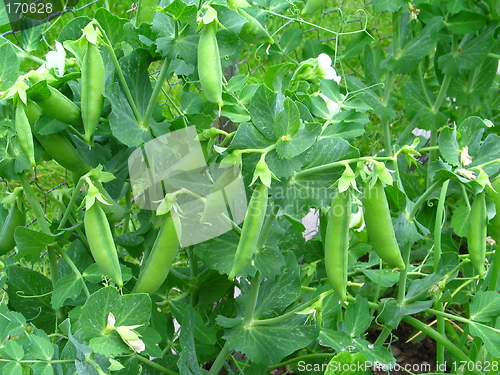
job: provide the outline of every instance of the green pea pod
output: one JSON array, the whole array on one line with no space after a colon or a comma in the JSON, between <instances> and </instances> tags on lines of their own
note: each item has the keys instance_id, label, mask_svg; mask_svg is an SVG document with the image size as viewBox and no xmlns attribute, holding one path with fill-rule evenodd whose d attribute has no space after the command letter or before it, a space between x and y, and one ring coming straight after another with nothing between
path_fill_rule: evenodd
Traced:
<instances>
[{"instance_id":1,"label":"green pea pod","mask_svg":"<svg viewBox=\"0 0 500 375\"><path fill-rule=\"evenodd\" d=\"M156 238L150 253L142 269L137 282L132 293L145 293L152 294L157 291L166 279L170 269L175 259L180 247L174 221L170 212L165 217L159 232Z\"/></svg>"},{"instance_id":2,"label":"green pea pod","mask_svg":"<svg viewBox=\"0 0 500 375\"><path fill-rule=\"evenodd\" d=\"M111 230L110 225L103 210L97 201L85 211L84 222L85 231L89 244L90 249L95 261L98 265L104 274L111 278L119 287L123 286L122 274L116 248Z\"/></svg>"},{"instance_id":3,"label":"green pea pod","mask_svg":"<svg viewBox=\"0 0 500 375\"><path fill-rule=\"evenodd\" d=\"M488 235L494 239L499 246L500 244L500 177L498 177L493 181L492 186L495 191L490 191L488 195L493 201L495 205L496 209L496 214L490 221L487 229Z\"/></svg>"},{"instance_id":4,"label":"green pea pod","mask_svg":"<svg viewBox=\"0 0 500 375\"><path fill-rule=\"evenodd\" d=\"M222 91L222 69L220 55L216 37L217 25L216 19L204 26L200 36L198 48L198 72L201 85L208 101L218 104L220 108L223 106Z\"/></svg>"},{"instance_id":5,"label":"green pea pod","mask_svg":"<svg viewBox=\"0 0 500 375\"><path fill-rule=\"evenodd\" d=\"M13 250L16 245L14 234L15 230L18 226L24 226L26 223L26 213L24 208L24 204L22 200L22 195L23 189L19 187L15 189L13 193L16 197L16 199L13 203L11 207L4 223L0 232L0 255L3 255Z\"/></svg>"},{"instance_id":6,"label":"green pea pod","mask_svg":"<svg viewBox=\"0 0 500 375\"><path fill-rule=\"evenodd\" d=\"M313 15L324 7L326 0L307 0L307 1L301 13L303 15Z\"/></svg>"},{"instance_id":7,"label":"green pea pod","mask_svg":"<svg viewBox=\"0 0 500 375\"><path fill-rule=\"evenodd\" d=\"M367 233L370 243L377 254L383 261L387 262L390 266L404 270L405 266L395 235L387 199L384 190L381 180L378 180L373 187L366 187L363 199L364 215Z\"/></svg>"},{"instance_id":8,"label":"green pea pod","mask_svg":"<svg viewBox=\"0 0 500 375\"><path fill-rule=\"evenodd\" d=\"M59 91L51 86L47 86L51 94L49 98L36 102L39 106L46 114L63 123L75 126L80 126L83 124L80 110L76 104Z\"/></svg>"},{"instance_id":9,"label":"green pea pod","mask_svg":"<svg viewBox=\"0 0 500 375\"><path fill-rule=\"evenodd\" d=\"M105 69L103 60L99 50L98 46L88 41L86 50L83 58L81 70L81 101L82 117L85 135L84 138L89 145L92 144L92 138L94 133L97 128L102 112L104 103L105 75Z\"/></svg>"},{"instance_id":10,"label":"green pea pod","mask_svg":"<svg viewBox=\"0 0 500 375\"><path fill-rule=\"evenodd\" d=\"M483 278L485 274L486 244L487 228L487 216L485 195L483 191L474 198L469 216L468 227L468 250L471 262L474 268L478 273L481 278Z\"/></svg>"},{"instance_id":11,"label":"green pea pod","mask_svg":"<svg viewBox=\"0 0 500 375\"><path fill-rule=\"evenodd\" d=\"M336 194L332 201L329 216L324 245L325 255L325 263L328 280L334 291L340 296L342 300L346 300L347 296L346 291L347 287L348 252L349 244L349 228L351 213L351 202L349 190Z\"/></svg>"},{"instance_id":12,"label":"green pea pod","mask_svg":"<svg viewBox=\"0 0 500 375\"><path fill-rule=\"evenodd\" d=\"M265 43L274 44L274 40L267 31L262 25L259 21L245 11L239 8L236 8L236 11L248 21L243 25L239 35L241 39L249 43Z\"/></svg>"},{"instance_id":13,"label":"green pea pod","mask_svg":"<svg viewBox=\"0 0 500 375\"><path fill-rule=\"evenodd\" d=\"M235 255L232 269L228 277L231 281L244 267L250 263L257 246L260 234L265 218L268 201L268 187L263 183L259 181L257 186L253 192L249 203L240 238Z\"/></svg>"},{"instance_id":14,"label":"green pea pod","mask_svg":"<svg viewBox=\"0 0 500 375\"><path fill-rule=\"evenodd\" d=\"M32 130L25 110L26 106L21 100L17 100L15 115L15 127L18 141L22 151L28 159L31 167L35 167L36 165L34 154L34 146Z\"/></svg>"},{"instance_id":15,"label":"green pea pod","mask_svg":"<svg viewBox=\"0 0 500 375\"><path fill-rule=\"evenodd\" d=\"M113 199L104 187L102 183L96 179L92 181L99 191L104 197L109 205L103 205L103 209L108 219L111 223L115 223L121 220L128 214L128 210Z\"/></svg>"},{"instance_id":16,"label":"green pea pod","mask_svg":"<svg viewBox=\"0 0 500 375\"><path fill-rule=\"evenodd\" d=\"M33 101L29 100L26 107L26 113L34 135L35 137L47 153L51 158L65 168L80 175L83 175L90 171L91 168L80 155L71 142L61 133L56 133L48 135L39 135L34 129L34 125L42 113L41 108Z\"/></svg>"}]
</instances>

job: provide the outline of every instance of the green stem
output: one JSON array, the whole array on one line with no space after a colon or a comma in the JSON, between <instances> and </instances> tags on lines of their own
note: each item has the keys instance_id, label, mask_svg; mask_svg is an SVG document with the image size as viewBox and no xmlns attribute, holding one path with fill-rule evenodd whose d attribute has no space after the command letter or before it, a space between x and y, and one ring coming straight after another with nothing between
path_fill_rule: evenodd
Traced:
<instances>
[{"instance_id":1,"label":"green stem","mask_svg":"<svg viewBox=\"0 0 500 375\"><path fill-rule=\"evenodd\" d=\"M389 336L391 332L391 331L389 328L385 327L384 328L377 338L374 344L374 346L382 346L385 342L386 340Z\"/></svg>"},{"instance_id":2,"label":"green stem","mask_svg":"<svg viewBox=\"0 0 500 375\"><path fill-rule=\"evenodd\" d=\"M409 219L412 220L414 219L417 212L423 204L434 192L438 187L444 183L445 179L444 178L438 180L433 184L429 187L427 189L417 200L413 206L411 210L409 215Z\"/></svg>"},{"instance_id":3,"label":"green stem","mask_svg":"<svg viewBox=\"0 0 500 375\"><path fill-rule=\"evenodd\" d=\"M138 110L135 102L128 86L122 70L117 57L114 51L113 47L104 30L98 23L97 25L101 33L105 44L108 49L121 85L135 118L138 123L142 125L141 117Z\"/></svg>"},{"instance_id":4,"label":"green stem","mask_svg":"<svg viewBox=\"0 0 500 375\"><path fill-rule=\"evenodd\" d=\"M490 266L489 271L489 278L488 290L491 291L498 291L499 278L500 274L500 250L499 246L500 244L496 244L495 252L492 266Z\"/></svg>"},{"instance_id":5,"label":"green stem","mask_svg":"<svg viewBox=\"0 0 500 375\"><path fill-rule=\"evenodd\" d=\"M155 83L155 85L146 110L143 120L143 126L148 129L150 121L154 109L157 104L159 94L160 94L162 87L167 75L168 71L169 64L166 58L163 63L162 67Z\"/></svg>"},{"instance_id":6,"label":"green stem","mask_svg":"<svg viewBox=\"0 0 500 375\"><path fill-rule=\"evenodd\" d=\"M85 179L81 177L78 182L76 186L74 187L72 196L64 214L59 224L58 229L58 230L62 230L73 211L73 207L75 206L78 195L84 183Z\"/></svg>"},{"instance_id":7,"label":"green stem","mask_svg":"<svg viewBox=\"0 0 500 375\"><path fill-rule=\"evenodd\" d=\"M403 252L402 256L405 264L405 269L400 271L400 274L398 290L398 303L403 306L405 299L407 278L407 273L409 268L409 264L411 249L411 242L408 242L403 245Z\"/></svg>"},{"instance_id":8,"label":"green stem","mask_svg":"<svg viewBox=\"0 0 500 375\"><path fill-rule=\"evenodd\" d=\"M249 292L249 296L243 319L243 326L248 327L254 325L253 317L255 310L258 296L260 287L260 271L258 271L253 278L252 276L251 283Z\"/></svg>"},{"instance_id":9,"label":"green stem","mask_svg":"<svg viewBox=\"0 0 500 375\"><path fill-rule=\"evenodd\" d=\"M230 350L228 342L226 342L216 358L210 369L208 373L208 375L218 375L220 371L224 365L228 356L229 356L230 352Z\"/></svg>"},{"instance_id":10,"label":"green stem","mask_svg":"<svg viewBox=\"0 0 500 375\"><path fill-rule=\"evenodd\" d=\"M436 363L440 366L445 363L445 348L440 341L436 341ZM444 316L437 316L437 332L444 337L446 337L446 322ZM438 300L439 301L435 301L436 310L444 312L444 307L443 302Z\"/></svg>"},{"instance_id":11,"label":"green stem","mask_svg":"<svg viewBox=\"0 0 500 375\"><path fill-rule=\"evenodd\" d=\"M141 354L134 353L134 357L145 364L155 369L167 374L172 375L178 375L180 374L176 372L171 370L140 355Z\"/></svg>"},{"instance_id":12,"label":"green stem","mask_svg":"<svg viewBox=\"0 0 500 375\"><path fill-rule=\"evenodd\" d=\"M332 289L328 291L324 292L305 303L290 311L282 315L272 318L260 320L253 320L252 324L255 326L260 325L265 325L278 324L284 322L315 303L322 298L324 298L329 295L334 293ZM352 300L355 301L354 297Z\"/></svg>"},{"instance_id":13,"label":"green stem","mask_svg":"<svg viewBox=\"0 0 500 375\"><path fill-rule=\"evenodd\" d=\"M440 342L451 354L455 356L457 360L462 361L470 361L469 357L458 348L458 347L445 337L429 326L421 321L410 316L405 316L401 319L424 333L435 340L436 342Z\"/></svg>"},{"instance_id":14,"label":"green stem","mask_svg":"<svg viewBox=\"0 0 500 375\"><path fill-rule=\"evenodd\" d=\"M38 223L42 231L47 234L52 235L49 225L45 218L44 212L25 174L19 174L20 181L27 199L31 206L35 214ZM54 287L59 278L59 273L58 269L57 258L55 250L52 246L47 246L51 278Z\"/></svg>"},{"instance_id":15,"label":"green stem","mask_svg":"<svg viewBox=\"0 0 500 375\"><path fill-rule=\"evenodd\" d=\"M389 161L395 159L392 157L387 157L362 157L351 159L334 162L311 168L303 170L295 174L293 178L295 179L299 179L314 173L321 172L334 168L343 167L347 164L350 164L360 162L367 162L375 160L378 161Z\"/></svg>"},{"instance_id":16,"label":"green stem","mask_svg":"<svg viewBox=\"0 0 500 375\"><path fill-rule=\"evenodd\" d=\"M257 251L263 248L264 245L268 237L271 230L277 214L279 211L279 206L276 205L271 207L269 215L266 218L263 225L256 247Z\"/></svg>"},{"instance_id":17,"label":"green stem","mask_svg":"<svg viewBox=\"0 0 500 375\"><path fill-rule=\"evenodd\" d=\"M441 238L442 228L444 216L444 208L448 187L450 180L448 180L443 183L442 188L439 199L436 215L435 227L434 232L434 248L433 252L434 256L434 272L436 272L441 255Z\"/></svg>"}]
</instances>

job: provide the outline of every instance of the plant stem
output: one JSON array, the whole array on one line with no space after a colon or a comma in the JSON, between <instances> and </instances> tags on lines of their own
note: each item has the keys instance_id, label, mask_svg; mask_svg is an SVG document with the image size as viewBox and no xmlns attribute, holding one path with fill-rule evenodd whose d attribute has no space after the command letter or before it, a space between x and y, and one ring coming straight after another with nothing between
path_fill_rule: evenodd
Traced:
<instances>
[{"instance_id":1,"label":"plant stem","mask_svg":"<svg viewBox=\"0 0 500 375\"><path fill-rule=\"evenodd\" d=\"M229 346L228 342L226 342L216 358L210 369L208 373L208 375L218 375L220 371L224 365L228 356L229 356L230 352Z\"/></svg>"},{"instance_id":2,"label":"plant stem","mask_svg":"<svg viewBox=\"0 0 500 375\"><path fill-rule=\"evenodd\" d=\"M134 353L134 357L138 359L141 362L155 369L167 374L172 375L178 375L180 374L176 372L171 370L140 355L141 354Z\"/></svg>"},{"instance_id":3,"label":"plant stem","mask_svg":"<svg viewBox=\"0 0 500 375\"><path fill-rule=\"evenodd\" d=\"M19 175L21 184L24 190L24 192L35 214L38 223L42 231L47 234L52 235L49 225L45 218L43 210L25 174L24 173ZM58 269L57 258L55 250L53 246L47 246L51 278L54 287L59 278L59 273Z\"/></svg>"},{"instance_id":4,"label":"plant stem","mask_svg":"<svg viewBox=\"0 0 500 375\"><path fill-rule=\"evenodd\" d=\"M385 342L387 338L390 335L391 331L389 328L385 327L384 328L377 338L374 344L374 346L382 346Z\"/></svg>"},{"instance_id":5,"label":"plant stem","mask_svg":"<svg viewBox=\"0 0 500 375\"><path fill-rule=\"evenodd\" d=\"M434 248L433 252L434 258L434 272L436 272L441 255L441 240L442 228L444 216L444 206L447 193L448 187L450 180L446 180L443 184L442 187L437 208L435 225L434 234Z\"/></svg>"},{"instance_id":6,"label":"plant stem","mask_svg":"<svg viewBox=\"0 0 500 375\"><path fill-rule=\"evenodd\" d=\"M440 342L451 354L455 356L457 360L462 361L470 361L469 357L464 353L455 345L448 339L426 324L417 319L410 316L405 316L401 319L416 328L435 340L436 342Z\"/></svg>"},{"instance_id":7,"label":"plant stem","mask_svg":"<svg viewBox=\"0 0 500 375\"><path fill-rule=\"evenodd\" d=\"M152 94L148 103L148 105L142 122L144 127L148 128L152 114L154 109L157 104L158 97L161 90L167 74L169 65L168 60L169 59L165 59L163 63L162 67L155 83Z\"/></svg>"},{"instance_id":8,"label":"plant stem","mask_svg":"<svg viewBox=\"0 0 500 375\"><path fill-rule=\"evenodd\" d=\"M243 325L247 327L254 325L253 319L260 287L260 271L257 271L254 277L252 277L251 282L249 293L249 297L245 311L243 321Z\"/></svg>"},{"instance_id":9,"label":"plant stem","mask_svg":"<svg viewBox=\"0 0 500 375\"><path fill-rule=\"evenodd\" d=\"M261 232L257 243L256 248L257 251L261 249L264 245L268 237L271 230L277 214L279 211L279 206L276 205L271 207L269 214L266 218L263 224Z\"/></svg>"},{"instance_id":10,"label":"plant stem","mask_svg":"<svg viewBox=\"0 0 500 375\"><path fill-rule=\"evenodd\" d=\"M417 212L422 205L445 180L446 179L440 179L435 182L435 183L428 187L426 191L420 196L413 206L410 212L409 217L410 220L413 220Z\"/></svg>"},{"instance_id":11,"label":"plant stem","mask_svg":"<svg viewBox=\"0 0 500 375\"><path fill-rule=\"evenodd\" d=\"M411 242L408 242L403 245L403 260L405 264L405 269L400 271L400 274L398 290L398 302L400 305L404 304L405 300L406 289L407 277L407 273L409 268L409 264L411 249Z\"/></svg>"},{"instance_id":12,"label":"plant stem","mask_svg":"<svg viewBox=\"0 0 500 375\"><path fill-rule=\"evenodd\" d=\"M499 246L500 244L497 244L495 250L494 258L493 259L493 263L489 270L490 277L487 290L492 291L498 291L498 284L500 273L500 250Z\"/></svg>"},{"instance_id":13,"label":"plant stem","mask_svg":"<svg viewBox=\"0 0 500 375\"><path fill-rule=\"evenodd\" d=\"M304 310L315 303L322 298L324 298L329 295L334 293L332 289L328 291L324 292L308 301L306 303L302 304L296 308L282 315L272 318L260 320L253 320L253 326L260 325L268 325L281 323L294 316L298 313ZM353 297L351 301L356 301ZM376 304L372 304L376 306Z\"/></svg>"},{"instance_id":14,"label":"plant stem","mask_svg":"<svg viewBox=\"0 0 500 375\"><path fill-rule=\"evenodd\" d=\"M295 174L293 178L295 179L299 179L308 175L319 172L322 172L332 168L345 167L345 164L350 164L360 162L366 162L375 160L378 161L389 161L395 159L392 157L387 157L363 157L351 159L344 160L330 163L318 166L303 170Z\"/></svg>"},{"instance_id":15,"label":"plant stem","mask_svg":"<svg viewBox=\"0 0 500 375\"><path fill-rule=\"evenodd\" d=\"M78 194L82 187L84 183L85 179L81 177L78 182L76 186L74 187L72 196L64 214L59 224L58 229L59 230L65 229L64 228L64 227L72 212L73 208L76 203L77 198Z\"/></svg>"}]
</instances>

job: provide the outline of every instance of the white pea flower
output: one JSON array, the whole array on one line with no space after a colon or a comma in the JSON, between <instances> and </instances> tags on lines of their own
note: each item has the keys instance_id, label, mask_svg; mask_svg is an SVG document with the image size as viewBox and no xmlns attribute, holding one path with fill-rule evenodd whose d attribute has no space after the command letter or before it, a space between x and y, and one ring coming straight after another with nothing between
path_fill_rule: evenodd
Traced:
<instances>
[{"instance_id":1,"label":"white pea flower","mask_svg":"<svg viewBox=\"0 0 500 375\"><path fill-rule=\"evenodd\" d=\"M332 100L324 95L325 94L320 93L320 95L325 102L326 105L329 112L329 119L333 118L338 112L340 112L340 103L337 102Z\"/></svg>"},{"instance_id":2,"label":"white pea flower","mask_svg":"<svg viewBox=\"0 0 500 375\"><path fill-rule=\"evenodd\" d=\"M467 170L462 168L457 170L457 173L466 178L472 181L477 179L473 171Z\"/></svg>"},{"instance_id":3,"label":"white pea flower","mask_svg":"<svg viewBox=\"0 0 500 375\"><path fill-rule=\"evenodd\" d=\"M60 42L56 41L56 51L49 51L46 56L47 63L46 64L46 68L49 69L54 68L58 76L63 76L65 71L65 62L66 54L65 50L63 46Z\"/></svg>"},{"instance_id":4,"label":"white pea flower","mask_svg":"<svg viewBox=\"0 0 500 375\"><path fill-rule=\"evenodd\" d=\"M327 79L331 79L335 81L338 85L340 83L341 77L337 75L337 74L336 70L332 67L332 60L329 55L325 54L326 53L322 53L317 57L318 63L318 73L322 78Z\"/></svg>"},{"instance_id":5,"label":"white pea flower","mask_svg":"<svg viewBox=\"0 0 500 375\"><path fill-rule=\"evenodd\" d=\"M460 154L460 161L463 166L467 166L472 163L472 159L468 152L468 148L466 145L462 150Z\"/></svg>"}]
</instances>

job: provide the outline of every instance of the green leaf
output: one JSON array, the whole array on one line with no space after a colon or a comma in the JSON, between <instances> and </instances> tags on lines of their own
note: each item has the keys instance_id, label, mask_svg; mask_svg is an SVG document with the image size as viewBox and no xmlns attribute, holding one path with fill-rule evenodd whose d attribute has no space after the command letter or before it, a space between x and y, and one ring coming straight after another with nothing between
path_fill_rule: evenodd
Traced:
<instances>
[{"instance_id":1,"label":"green leaf","mask_svg":"<svg viewBox=\"0 0 500 375\"><path fill-rule=\"evenodd\" d=\"M52 308L57 309L64 305L65 301L69 298L74 300L79 296L83 288L82 282L81 278L74 274L70 274L63 276L59 279L54 287L54 290L52 294Z\"/></svg>"},{"instance_id":2,"label":"green leaf","mask_svg":"<svg viewBox=\"0 0 500 375\"><path fill-rule=\"evenodd\" d=\"M460 148L467 146L469 151L469 155L475 156L478 152L480 148L484 132L487 126L482 119L476 116L471 116L466 118L459 124L457 128L458 132L458 140Z\"/></svg>"},{"instance_id":3,"label":"green leaf","mask_svg":"<svg viewBox=\"0 0 500 375\"><path fill-rule=\"evenodd\" d=\"M371 269L359 268L359 271L366 275L373 283L379 284L380 279L380 287L390 287L399 281L399 273L393 271L389 269L373 270Z\"/></svg>"},{"instance_id":4,"label":"green leaf","mask_svg":"<svg viewBox=\"0 0 500 375\"><path fill-rule=\"evenodd\" d=\"M135 118L131 108L124 94L121 90L119 83L115 82L107 87L104 95L111 103L112 110L108 118L113 135L115 136L117 140L130 147L137 147L142 143L151 140L152 138L148 130L140 125Z\"/></svg>"},{"instance_id":5,"label":"green leaf","mask_svg":"<svg viewBox=\"0 0 500 375\"><path fill-rule=\"evenodd\" d=\"M405 7L406 5L405 1L403 0L373 0L373 7L376 12L381 12L388 11L393 12L398 11L401 7Z\"/></svg>"},{"instance_id":6,"label":"green leaf","mask_svg":"<svg viewBox=\"0 0 500 375\"><path fill-rule=\"evenodd\" d=\"M127 19L118 17L118 16L110 13L106 8L100 7L95 13L95 18L99 23L99 24L104 30L106 34L112 45L115 45L122 42L125 38L125 34L123 30L124 25L129 22Z\"/></svg>"},{"instance_id":7,"label":"green leaf","mask_svg":"<svg viewBox=\"0 0 500 375\"><path fill-rule=\"evenodd\" d=\"M460 237L466 237L468 233L468 219L470 210L469 207L463 204L454 209L453 211L450 225L453 229L455 234Z\"/></svg>"},{"instance_id":8,"label":"green leaf","mask_svg":"<svg viewBox=\"0 0 500 375\"><path fill-rule=\"evenodd\" d=\"M176 21L181 21L189 24L192 26L196 25L197 8L196 5L192 4L187 5L186 2L179 0L174 0L164 9L171 14Z\"/></svg>"},{"instance_id":9,"label":"green leaf","mask_svg":"<svg viewBox=\"0 0 500 375\"><path fill-rule=\"evenodd\" d=\"M481 29L486 23L486 16L482 14L468 10L464 10L456 14L455 14L446 21L445 20L445 24L450 31L456 34L461 35L473 33Z\"/></svg>"},{"instance_id":10,"label":"green leaf","mask_svg":"<svg viewBox=\"0 0 500 375\"><path fill-rule=\"evenodd\" d=\"M287 28L285 32L282 35L280 41L280 46L283 53L287 53L297 48L302 42L302 38L303 30L296 28Z\"/></svg>"},{"instance_id":11,"label":"green leaf","mask_svg":"<svg viewBox=\"0 0 500 375\"><path fill-rule=\"evenodd\" d=\"M403 49L382 62L380 67L402 74L408 73L415 69L420 61L434 49L437 40L438 30L442 20L442 17L435 17L430 20L422 30L403 47Z\"/></svg>"},{"instance_id":12,"label":"green leaf","mask_svg":"<svg viewBox=\"0 0 500 375\"><path fill-rule=\"evenodd\" d=\"M23 346L16 341L12 340L7 340L4 345L0 350L0 352L4 358L5 357L18 361L19 361L23 359L25 354L23 347Z\"/></svg>"},{"instance_id":13,"label":"green leaf","mask_svg":"<svg viewBox=\"0 0 500 375\"><path fill-rule=\"evenodd\" d=\"M262 134L266 138L271 141L275 141L277 137L274 128L277 116L280 111L277 94L268 89L265 85L261 85L257 90L250 103L249 108L248 108L254 125Z\"/></svg>"},{"instance_id":14,"label":"green leaf","mask_svg":"<svg viewBox=\"0 0 500 375\"><path fill-rule=\"evenodd\" d=\"M47 246L48 245L54 242L54 238L52 236L23 227L17 227L15 231L15 237L17 246L19 251L16 257L19 259L25 258L31 262L35 262L39 261L39 257L42 252L46 250Z\"/></svg>"},{"instance_id":15,"label":"green leaf","mask_svg":"<svg viewBox=\"0 0 500 375\"><path fill-rule=\"evenodd\" d=\"M80 324L83 339L85 340L107 334L107 322L109 313L114 314L116 321L115 326L148 325L151 313L151 300L149 296L145 294L134 294L120 295L116 289L112 287L105 287L92 294L81 309Z\"/></svg>"},{"instance_id":16,"label":"green leaf","mask_svg":"<svg viewBox=\"0 0 500 375\"><path fill-rule=\"evenodd\" d=\"M373 319L370 313L367 299L358 295L354 304L350 304L346 309L344 318L346 327L351 337L359 336L363 334L369 327Z\"/></svg>"},{"instance_id":17,"label":"green leaf","mask_svg":"<svg viewBox=\"0 0 500 375\"><path fill-rule=\"evenodd\" d=\"M500 158L500 137L495 134L489 134L481 145L477 154L473 156L473 162L468 166L469 168L483 164ZM498 164L494 164L483 168L488 175L492 175L497 172L499 168Z\"/></svg>"},{"instance_id":18,"label":"green leaf","mask_svg":"<svg viewBox=\"0 0 500 375\"><path fill-rule=\"evenodd\" d=\"M59 34L57 40L62 43L67 40L74 41L79 39L83 34L82 29L91 22L91 19L85 16L80 16L82 17L77 17L71 20L64 25Z\"/></svg>"},{"instance_id":19,"label":"green leaf","mask_svg":"<svg viewBox=\"0 0 500 375\"><path fill-rule=\"evenodd\" d=\"M257 325L246 327L241 324L231 329L227 330L223 337L229 344L234 349L243 353L253 362L260 364L271 365L277 363L286 356L310 344L317 337L317 329L314 325L305 323L307 316L302 316L298 315L280 324L272 325Z\"/></svg>"},{"instance_id":20,"label":"green leaf","mask_svg":"<svg viewBox=\"0 0 500 375\"><path fill-rule=\"evenodd\" d=\"M16 362L8 362L3 368L3 374L16 375L21 375L23 374L23 370L21 364Z\"/></svg>"},{"instance_id":21,"label":"green leaf","mask_svg":"<svg viewBox=\"0 0 500 375\"><path fill-rule=\"evenodd\" d=\"M38 362L31 365L31 368L33 372L33 375L53 375L54 373L54 369L51 363L48 363Z\"/></svg>"},{"instance_id":22,"label":"green leaf","mask_svg":"<svg viewBox=\"0 0 500 375\"><path fill-rule=\"evenodd\" d=\"M42 360L48 361L52 359L54 355L54 347L52 343L47 339L43 337L31 335L29 337L31 344L28 350L29 353L37 359Z\"/></svg>"},{"instance_id":23,"label":"green leaf","mask_svg":"<svg viewBox=\"0 0 500 375\"><path fill-rule=\"evenodd\" d=\"M370 88L363 82L357 78L353 76L346 76L345 78L347 86L350 91L359 91L362 96L363 101L372 108L375 113L380 116L383 120L387 119L388 120L394 118L396 114L394 110L391 105L385 105L380 101L380 97Z\"/></svg>"},{"instance_id":24,"label":"green leaf","mask_svg":"<svg viewBox=\"0 0 500 375\"><path fill-rule=\"evenodd\" d=\"M472 300L470 307L470 319L479 322L488 322L497 317L500 316L500 296L497 292L491 291L487 291L480 290L476 294Z\"/></svg>"},{"instance_id":25,"label":"green leaf","mask_svg":"<svg viewBox=\"0 0 500 375\"><path fill-rule=\"evenodd\" d=\"M364 375L366 372L365 368L366 366L366 356L361 353L351 353L347 351L343 351L333 357L330 361L327 369L324 373L324 375Z\"/></svg>"},{"instance_id":26,"label":"green leaf","mask_svg":"<svg viewBox=\"0 0 500 375\"><path fill-rule=\"evenodd\" d=\"M308 124L301 123L298 131L293 136L281 136L277 143L276 150L279 157L286 159L290 159L308 150L316 141L321 132L321 125L318 123L306 123Z\"/></svg>"},{"instance_id":27,"label":"green leaf","mask_svg":"<svg viewBox=\"0 0 500 375\"><path fill-rule=\"evenodd\" d=\"M195 343L195 332L194 328L195 316L195 310L189 305L187 305L184 316L181 322L181 333L179 338L181 350L177 364L181 375L201 375L202 373L198 361Z\"/></svg>"},{"instance_id":28,"label":"green leaf","mask_svg":"<svg viewBox=\"0 0 500 375\"><path fill-rule=\"evenodd\" d=\"M274 317L278 315L297 299L301 292L300 281L300 269L297 261L294 255L289 251L285 251L283 254L286 262L281 274L274 280L267 280L261 285L257 302L257 307L254 313L254 318L262 319Z\"/></svg>"},{"instance_id":29,"label":"green leaf","mask_svg":"<svg viewBox=\"0 0 500 375\"><path fill-rule=\"evenodd\" d=\"M458 75L463 70L472 69L479 65L484 59L486 59L493 45L493 36L496 29L496 24L494 24L489 26L477 37L468 41L456 54L453 51L439 57L438 61L440 68L445 74L452 75Z\"/></svg>"},{"instance_id":30,"label":"green leaf","mask_svg":"<svg viewBox=\"0 0 500 375\"><path fill-rule=\"evenodd\" d=\"M28 52L31 52L35 50L39 47L43 32L45 28L45 23L38 20L32 18L26 17L21 20L21 35L23 48Z\"/></svg>"},{"instance_id":31,"label":"green leaf","mask_svg":"<svg viewBox=\"0 0 500 375\"><path fill-rule=\"evenodd\" d=\"M486 325L480 323L470 322L469 325L471 335L480 337L482 339L487 350L492 356L496 357L500 357L500 338L499 334L490 327Z\"/></svg>"},{"instance_id":32,"label":"green leaf","mask_svg":"<svg viewBox=\"0 0 500 375\"><path fill-rule=\"evenodd\" d=\"M15 51L13 47L9 43L5 43L0 46L0 91L5 91L11 87L15 83L17 78L19 74L19 70L20 64Z\"/></svg>"},{"instance_id":33,"label":"green leaf","mask_svg":"<svg viewBox=\"0 0 500 375\"><path fill-rule=\"evenodd\" d=\"M44 330L50 333L55 331L56 325L56 311L52 308L51 303L52 283L49 279L38 272L15 266L8 267L8 275L9 289L8 287L9 302L12 307L39 328Z\"/></svg>"},{"instance_id":34,"label":"green leaf","mask_svg":"<svg viewBox=\"0 0 500 375\"><path fill-rule=\"evenodd\" d=\"M392 356L384 346L375 346L366 340L358 338L350 338L345 332L339 331L335 331L331 329L322 329L319 334L318 340L321 345L333 348L338 353L345 351L352 353L361 353L366 356L366 360L372 363L378 362L383 365L389 366L394 364L396 360Z\"/></svg>"},{"instance_id":35,"label":"green leaf","mask_svg":"<svg viewBox=\"0 0 500 375\"><path fill-rule=\"evenodd\" d=\"M89 346L94 352L99 353L106 356L114 356L129 352L131 350L129 348L116 331L114 331L107 334L100 336L91 338L89 341Z\"/></svg>"},{"instance_id":36,"label":"green leaf","mask_svg":"<svg viewBox=\"0 0 500 375\"><path fill-rule=\"evenodd\" d=\"M426 130L434 130L446 123L447 117L440 112L435 113L427 101L423 92L420 86L413 82L408 82L403 85L402 93L403 103L406 111L410 119L416 119L419 128ZM433 102L434 98L431 93L427 92L430 101Z\"/></svg>"},{"instance_id":37,"label":"green leaf","mask_svg":"<svg viewBox=\"0 0 500 375\"><path fill-rule=\"evenodd\" d=\"M391 298L383 299L381 303L383 307L378 319L383 322L388 326L394 329L398 326L402 318L406 315L411 315L425 310L429 308L433 305L433 301L417 301L410 304L400 304L395 300Z\"/></svg>"},{"instance_id":38,"label":"green leaf","mask_svg":"<svg viewBox=\"0 0 500 375\"><path fill-rule=\"evenodd\" d=\"M198 312L193 310L193 315L191 324L194 326L194 331L193 331L197 341L207 344L214 345L216 341L216 332L214 328L206 325L201 316ZM172 302L168 305L170 305L174 318L179 322L182 322L189 314L188 310L191 306L183 303L177 302Z\"/></svg>"},{"instance_id":39,"label":"green leaf","mask_svg":"<svg viewBox=\"0 0 500 375\"><path fill-rule=\"evenodd\" d=\"M455 14L466 8L466 0L448 0L446 3L447 8L450 14Z\"/></svg>"},{"instance_id":40,"label":"green leaf","mask_svg":"<svg viewBox=\"0 0 500 375\"><path fill-rule=\"evenodd\" d=\"M457 138L457 133L455 128L450 127L446 127L440 132L439 139L439 150L445 161L450 164L454 166L460 166L460 152L458 143Z\"/></svg>"},{"instance_id":41,"label":"green leaf","mask_svg":"<svg viewBox=\"0 0 500 375\"><path fill-rule=\"evenodd\" d=\"M192 92L184 92L182 95L180 103L181 109L183 113L188 114L195 114L200 112L202 108L203 104L203 99L198 95Z\"/></svg>"},{"instance_id":42,"label":"green leaf","mask_svg":"<svg viewBox=\"0 0 500 375\"><path fill-rule=\"evenodd\" d=\"M300 114L298 108L294 102L287 96L283 104L283 109L277 116L275 122L275 132L278 137L290 137L294 135L299 130L300 124Z\"/></svg>"},{"instance_id":43,"label":"green leaf","mask_svg":"<svg viewBox=\"0 0 500 375\"><path fill-rule=\"evenodd\" d=\"M35 124L35 129L39 134L44 135L48 135L61 132L66 129L68 125L61 122L46 114L42 114Z\"/></svg>"}]
</instances>

